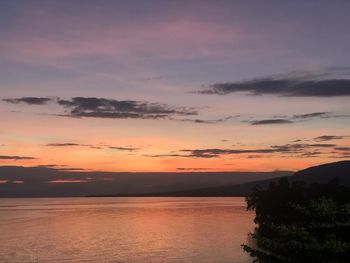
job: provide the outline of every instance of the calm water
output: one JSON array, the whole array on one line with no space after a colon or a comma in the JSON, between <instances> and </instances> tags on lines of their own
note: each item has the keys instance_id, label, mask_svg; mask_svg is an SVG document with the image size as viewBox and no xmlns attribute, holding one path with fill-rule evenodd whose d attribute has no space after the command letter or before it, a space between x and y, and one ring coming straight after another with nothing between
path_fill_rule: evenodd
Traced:
<instances>
[{"instance_id":1,"label":"calm water","mask_svg":"<svg viewBox=\"0 0 350 263\"><path fill-rule=\"evenodd\" d=\"M247 234L254 228L253 221L253 213L245 211L244 198L39 198L37 199L0 199L0 262L98 262L163 263L182 262L215 263L250 262L249 257L242 251L240 244L247 242L248 238Z\"/></svg>"}]
</instances>

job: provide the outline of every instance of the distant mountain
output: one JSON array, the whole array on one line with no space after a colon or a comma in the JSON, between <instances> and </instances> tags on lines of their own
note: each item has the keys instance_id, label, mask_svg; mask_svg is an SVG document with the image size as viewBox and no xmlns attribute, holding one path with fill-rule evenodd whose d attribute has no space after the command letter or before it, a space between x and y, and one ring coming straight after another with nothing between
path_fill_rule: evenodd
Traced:
<instances>
[{"instance_id":1,"label":"distant mountain","mask_svg":"<svg viewBox=\"0 0 350 263\"><path fill-rule=\"evenodd\" d=\"M339 162L330 163L312 167L296 172L294 175L289 177L289 181L302 181L308 184L313 183L326 183L336 178L338 179L339 183L346 185L350 185L350 161L341 161ZM150 195L159 196L244 196L248 194L254 187L258 187L265 188L272 182L276 181L280 178L273 178L240 184L223 186L219 187L214 187L195 189L183 191L171 192L156 193ZM149 194L145 194L141 196L150 196Z\"/></svg>"},{"instance_id":2,"label":"distant mountain","mask_svg":"<svg viewBox=\"0 0 350 263\"><path fill-rule=\"evenodd\" d=\"M262 187L266 187L272 182L276 181L281 178L286 177L285 176L281 177L277 177L264 180L255 181L242 184L231 185L215 187L201 188L179 191L145 193L137 194L139 193L123 194L112 194L92 195L88 195L88 197L216 197L245 196L256 186Z\"/></svg>"},{"instance_id":3,"label":"distant mountain","mask_svg":"<svg viewBox=\"0 0 350 263\"><path fill-rule=\"evenodd\" d=\"M243 196L248 194L255 186L266 187L272 182L278 180L279 178L288 176L291 181L303 181L307 183L326 183L337 177L341 184L350 185L350 161L341 161L308 168L294 173L286 171L268 172L192 172L170 173L129 173L95 172L69 171L47 167L38 167L0 166L0 197L35 197L58 196Z\"/></svg>"},{"instance_id":4,"label":"distant mountain","mask_svg":"<svg viewBox=\"0 0 350 263\"><path fill-rule=\"evenodd\" d=\"M307 183L312 183L316 182L321 183L326 183L337 177L337 178L341 184L350 185L350 161L341 161L337 162L325 164L308 168L295 173L292 177L293 180L301 180Z\"/></svg>"},{"instance_id":5,"label":"distant mountain","mask_svg":"<svg viewBox=\"0 0 350 263\"><path fill-rule=\"evenodd\" d=\"M284 176L290 176L294 173L286 171L266 172L195 172L161 173L144 173L110 172L70 171L53 167L32 167L10 166L0 166L0 197L26 197L71 196L102 195L128 195L149 194L167 192L183 191L192 189L216 187L240 184L259 180L279 177Z\"/></svg>"}]
</instances>

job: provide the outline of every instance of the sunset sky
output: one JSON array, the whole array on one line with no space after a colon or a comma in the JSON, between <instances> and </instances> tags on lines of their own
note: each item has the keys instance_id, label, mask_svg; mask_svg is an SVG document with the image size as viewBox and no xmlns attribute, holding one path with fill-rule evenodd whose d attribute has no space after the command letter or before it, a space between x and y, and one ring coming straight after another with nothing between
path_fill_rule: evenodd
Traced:
<instances>
[{"instance_id":1,"label":"sunset sky","mask_svg":"<svg viewBox=\"0 0 350 263\"><path fill-rule=\"evenodd\" d=\"M75 168L99 171L255 171L296 170L313 165L340 160L350 159L350 15L350 1L341 0L327 1L282 1L158 0L98 1L0 0L0 165L47 166L60 169Z\"/></svg>"}]
</instances>

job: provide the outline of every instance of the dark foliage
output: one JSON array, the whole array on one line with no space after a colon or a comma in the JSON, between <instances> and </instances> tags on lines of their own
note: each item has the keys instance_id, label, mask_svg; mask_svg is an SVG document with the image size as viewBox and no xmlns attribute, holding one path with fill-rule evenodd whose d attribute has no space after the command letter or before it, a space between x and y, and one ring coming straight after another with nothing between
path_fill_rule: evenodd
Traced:
<instances>
[{"instance_id":1,"label":"dark foliage","mask_svg":"<svg viewBox=\"0 0 350 263\"><path fill-rule=\"evenodd\" d=\"M247 204L247 209L256 211L255 223L258 225L252 236L255 245L243 245L244 250L254 257L256 262L348 262L350 255L350 188L339 184L336 179L326 184L313 184L308 186L301 182L297 182L289 183L288 178L282 178L278 182L271 183L266 190L255 188L251 195L246 198Z\"/></svg>"}]
</instances>

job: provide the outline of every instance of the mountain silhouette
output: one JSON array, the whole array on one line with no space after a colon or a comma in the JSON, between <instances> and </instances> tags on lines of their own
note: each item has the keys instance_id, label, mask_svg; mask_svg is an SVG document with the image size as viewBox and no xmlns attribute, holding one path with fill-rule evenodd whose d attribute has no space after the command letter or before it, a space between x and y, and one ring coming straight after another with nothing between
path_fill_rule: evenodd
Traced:
<instances>
[{"instance_id":1,"label":"mountain silhouette","mask_svg":"<svg viewBox=\"0 0 350 263\"><path fill-rule=\"evenodd\" d=\"M340 162L329 163L311 167L301 170L288 177L290 181L302 181L307 184L318 183L327 183L335 179L341 184L350 186L350 161L338 161ZM245 196L251 192L254 187L258 187L263 188L267 187L271 182L277 182L282 177L274 178L239 184L225 186L204 188L183 191L159 193L151 194L157 196L229 196ZM143 196L149 196L149 194L144 194Z\"/></svg>"},{"instance_id":2,"label":"mountain silhouette","mask_svg":"<svg viewBox=\"0 0 350 263\"><path fill-rule=\"evenodd\" d=\"M264 172L161 172L140 172L136 173L120 172L76 171L65 168L45 167L0 166L0 197L45 197L103 195L112 195L116 194L125 195L150 194L164 192L171 192L239 184L270 178L275 178L283 176L290 176L294 173L286 171Z\"/></svg>"},{"instance_id":3,"label":"mountain silhouette","mask_svg":"<svg viewBox=\"0 0 350 263\"><path fill-rule=\"evenodd\" d=\"M311 167L297 172L290 178L293 180L301 180L307 183L326 183L336 178L340 181L338 182L345 185L350 185L350 161L338 161L340 162L329 163L317 166Z\"/></svg>"}]
</instances>

